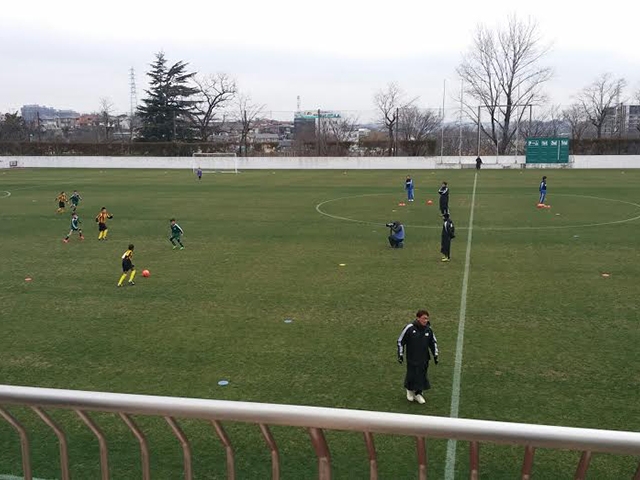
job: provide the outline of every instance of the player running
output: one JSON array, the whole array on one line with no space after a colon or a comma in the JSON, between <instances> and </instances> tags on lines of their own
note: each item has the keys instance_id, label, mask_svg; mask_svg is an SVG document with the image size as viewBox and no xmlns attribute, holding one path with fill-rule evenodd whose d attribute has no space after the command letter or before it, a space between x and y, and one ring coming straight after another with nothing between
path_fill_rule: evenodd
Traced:
<instances>
[{"instance_id":1,"label":"player running","mask_svg":"<svg viewBox=\"0 0 640 480\"><path fill-rule=\"evenodd\" d=\"M136 284L133 282L136 272L135 267L132 262L132 257L134 248L134 244L129 244L127 250L123 253L122 258L122 274L117 285L119 287L121 287L128 273L130 273L128 284L132 286Z\"/></svg>"},{"instance_id":2,"label":"player running","mask_svg":"<svg viewBox=\"0 0 640 480\"><path fill-rule=\"evenodd\" d=\"M65 210L65 205L68 200L65 192L63 191L56 197L56 201L58 201L58 208L55 213L63 213Z\"/></svg>"},{"instance_id":3,"label":"player running","mask_svg":"<svg viewBox=\"0 0 640 480\"><path fill-rule=\"evenodd\" d=\"M71 223L69 232L63 240L64 243L68 243L71 236L74 232L78 232L80 240L85 240L81 228L78 226L81 222L77 214L74 212L71 217Z\"/></svg>"},{"instance_id":4,"label":"player running","mask_svg":"<svg viewBox=\"0 0 640 480\"><path fill-rule=\"evenodd\" d=\"M182 229L176 222L175 218L171 218L170 221L171 235L169 239L173 246L174 251L177 247L176 242L180 245L180 250L184 250L184 246L181 241L181 236L185 234Z\"/></svg>"},{"instance_id":5,"label":"player running","mask_svg":"<svg viewBox=\"0 0 640 480\"><path fill-rule=\"evenodd\" d=\"M70 199L72 207L72 212L76 212L78 206L80 201L82 200L82 198L79 193L75 189L70 197Z\"/></svg>"}]
</instances>

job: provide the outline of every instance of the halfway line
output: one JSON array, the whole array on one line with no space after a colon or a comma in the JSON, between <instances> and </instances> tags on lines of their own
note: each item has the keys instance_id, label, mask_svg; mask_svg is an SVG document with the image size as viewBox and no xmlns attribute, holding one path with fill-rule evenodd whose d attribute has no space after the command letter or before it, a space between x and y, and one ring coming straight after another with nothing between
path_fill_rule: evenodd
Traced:
<instances>
[{"instance_id":1,"label":"halfway line","mask_svg":"<svg viewBox=\"0 0 640 480\"><path fill-rule=\"evenodd\" d=\"M461 370L463 350L464 334L469 273L471 249L475 200L477 179L477 171L474 178L468 227L468 234L466 250L465 265L462 286L459 320L459 325L456 346L456 351L452 389L452 393L450 417L457 418L459 413L460 388L461 378ZM455 472L456 440L450 439L447 445L447 450L445 472L445 480L453 480Z\"/></svg>"}]
</instances>

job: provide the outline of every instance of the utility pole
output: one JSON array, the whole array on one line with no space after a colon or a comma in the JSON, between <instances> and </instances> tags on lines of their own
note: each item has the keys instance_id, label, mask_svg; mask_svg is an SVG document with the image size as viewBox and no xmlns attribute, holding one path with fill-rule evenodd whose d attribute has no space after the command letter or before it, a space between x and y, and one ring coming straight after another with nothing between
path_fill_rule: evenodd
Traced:
<instances>
[{"instance_id":1,"label":"utility pole","mask_svg":"<svg viewBox=\"0 0 640 480\"><path fill-rule=\"evenodd\" d=\"M130 80L130 141L133 141L134 123L135 113L137 106L137 92L135 80L135 72L133 67L131 67L129 76Z\"/></svg>"}]
</instances>

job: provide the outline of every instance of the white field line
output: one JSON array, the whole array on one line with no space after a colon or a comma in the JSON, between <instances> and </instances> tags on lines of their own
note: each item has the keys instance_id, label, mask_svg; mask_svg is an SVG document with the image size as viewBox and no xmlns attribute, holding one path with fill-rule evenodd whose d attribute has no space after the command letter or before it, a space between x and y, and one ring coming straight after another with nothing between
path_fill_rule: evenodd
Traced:
<instances>
[{"instance_id":1,"label":"white field line","mask_svg":"<svg viewBox=\"0 0 640 480\"><path fill-rule=\"evenodd\" d=\"M467 243L460 306L458 334L457 338L453 380L450 417L457 418L459 413L461 374L466 313L466 309L468 285L471 250L475 201L477 180L477 172L474 178L473 190L471 200ZM447 450L445 470L445 480L454 480L455 470L456 441L449 439L447 446Z\"/></svg>"}]
</instances>

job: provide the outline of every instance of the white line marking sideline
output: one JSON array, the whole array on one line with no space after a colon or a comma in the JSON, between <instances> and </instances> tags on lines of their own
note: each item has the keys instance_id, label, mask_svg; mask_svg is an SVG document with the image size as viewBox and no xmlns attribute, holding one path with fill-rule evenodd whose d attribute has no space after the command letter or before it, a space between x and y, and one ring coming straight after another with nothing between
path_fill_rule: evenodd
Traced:
<instances>
[{"instance_id":1,"label":"white line marking sideline","mask_svg":"<svg viewBox=\"0 0 640 480\"><path fill-rule=\"evenodd\" d=\"M471 202L464 271L461 296L458 333L456 345L456 351L452 389L451 410L450 417L457 418L459 413L460 390L464 335L465 321L470 261L473 226L474 210L477 180L477 172L474 178L473 190ZM455 472L456 440L449 439L447 446L447 450L445 470L445 480L453 480Z\"/></svg>"}]
</instances>

